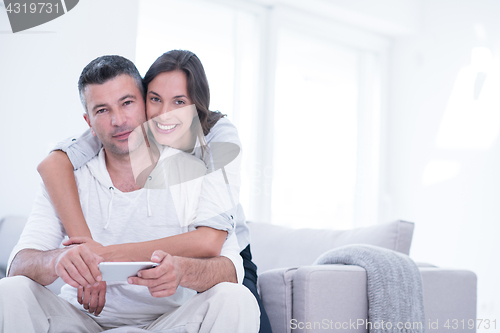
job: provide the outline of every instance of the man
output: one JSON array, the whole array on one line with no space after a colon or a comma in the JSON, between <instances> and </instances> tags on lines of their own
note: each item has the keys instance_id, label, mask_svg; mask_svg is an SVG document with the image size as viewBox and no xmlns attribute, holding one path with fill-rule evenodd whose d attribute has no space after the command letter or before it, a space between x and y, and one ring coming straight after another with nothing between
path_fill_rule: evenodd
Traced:
<instances>
[{"instance_id":1,"label":"man","mask_svg":"<svg viewBox=\"0 0 500 333\"><path fill-rule=\"evenodd\" d=\"M199 332L258 332L259 312L256 300L246 287L232 282L241 280L242 263L234 233L230 233L221 250L221 256L205 259L197 259L170 255L160 250L154 252L151 260L159 263L158 267L142 272L141 276L130 278L128 283L108 283L105 298L106 304L100 316L87 314L78 309L77 294L102 284L97 264L104 259L95 253L96 245L82 244L64 248L57 248L66 235L43 186L20 240L13 251L9 263L9 278L0 280L0 310L1 326L8 332L100 332L109 328L124 326L137 326L149 330ZM87 112L84 116L92 131L104 145L97 157L75 172L83 211L96 244L109 248L123 242L147 242L189 231L178 222L171 192L139 188L130 165L130 153L138 154L144 147L144 141L135 129L145 122L144 95L140 76L134 65L127 59L116 56L104 56L94 60L82 72L79 87ZM59 276L68 284L62 288L61 298L42 287L53 282Z\"/></svg>"}]
</instances>

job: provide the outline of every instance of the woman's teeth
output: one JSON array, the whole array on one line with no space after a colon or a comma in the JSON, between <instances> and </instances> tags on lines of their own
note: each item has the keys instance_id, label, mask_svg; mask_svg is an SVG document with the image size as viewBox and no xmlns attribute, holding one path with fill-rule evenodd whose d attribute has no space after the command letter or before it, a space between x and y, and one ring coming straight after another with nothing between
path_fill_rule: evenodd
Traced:
<instances>
[{"instance_id":1,"label":"woman's teeth","mask_svg":"<svg viewBox=\"0 0 500 333\"><path fill-rule=\"evenodd\" d=\"M157 127L161 129L162 130L168 130L172 129L177 126L177 124L173 125L163 125L159 123L156 123Z\"/></svg>"}]
</instances>

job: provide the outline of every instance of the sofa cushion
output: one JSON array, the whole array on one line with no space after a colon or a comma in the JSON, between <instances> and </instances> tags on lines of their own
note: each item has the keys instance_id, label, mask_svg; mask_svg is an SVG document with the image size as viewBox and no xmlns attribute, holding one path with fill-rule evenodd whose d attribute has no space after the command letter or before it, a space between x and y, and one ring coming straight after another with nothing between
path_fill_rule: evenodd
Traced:
<instances>
[{"instance_id":1,"label":"sofa cushion","mask_svg":"<svg viewBox=\"0 0 500 333\"><path fill-rule=\"evenodd\" d=\"M253 260L258 267L260 273L271 269L289 267L298 267L312 264L319 255L331 249L350 244L369 244L397 251L409 255L414 226L413 222L397 221L361 228L346 230L308 229L297 229L262 223L248 223L251 234L251 245Z\"/></svg>"},{"instance_id":2,"label":"sofa cushion","mask_svg":"<svg viewBox=\"0 0 500 333\"><path fill-rule=\"evenodd\" d=\"M0 268L5 270L12 250L17 243L27 220L26 216L6 216L0 220Z\"/></svg>"},{"instance_id":3,"label":"sofa cushion","mask_svg":"<svg viewBox=\"0 0 500 333\"><path fill-rule=\"evenodd\" d=\"M0 220L0 278L5 277L9 257L13 249L19 240L21 234L27 221L27 216L6 216ZM58 295L64 283L60 277L51 284L46 287Z\"/></svg>"}]
</instances>

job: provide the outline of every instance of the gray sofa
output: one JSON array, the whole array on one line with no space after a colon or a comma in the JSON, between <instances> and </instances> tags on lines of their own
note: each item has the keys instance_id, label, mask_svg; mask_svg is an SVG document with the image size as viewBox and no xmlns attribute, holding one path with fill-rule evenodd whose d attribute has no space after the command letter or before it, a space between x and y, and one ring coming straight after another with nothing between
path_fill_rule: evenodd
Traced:
<instances>
[{"instance_id":1,"label":"gray sofa","mask_svg":"<svg viewBox=\"0 0 500 333\"><path fill-rule=\"evenodd\" d=\"M292 229L273 225L257 223L249 223L251 231L251 246L254 262L258 265L259 277L258 284L263 302L270 319L274 333L281 333L295 332L324 332L325 328L309 329L300 329L300 323L322 323L326 319L329 324L334 323L344 324L367 319L368 311L365 270L357 266L335 265L311 266L317 257L327 250L340 246L357 243L376 245L403 253L409 254L413 232L414 224L409 222L397 221L370 227L343 231L306 229ZM419 268L423 279L426 322L426 331L448 331L444 326L448 320L450 326L456 321L461 324L452 332L476 332L467 328L467 321L476 318L476 275L470 271L440 268L427 264L419 263ZM26 217L9 216L0 220L0 275L5 268L10 252L17 241L26 221ZM368 332L363 325L357 326L354 330L350 324L348 329L341 329L342 332ZM60 280L48 287L56 293L62 284ZM461 323L462 318L465 323L464 328Z\"/></svg>"},{"instance_id":2,"label":"gray sofa","mask_svg":"<svg viewBox=\"0 0 500 333\"><path fill-rule=\"evenodd\" d=\"M350 323L362 320L366 323L368 311L366 270L356 266L336 265L310 266L317 257L327 250L345 245L358 243L374 245L394 250L409 255L414 224L403 220L364 228L341 231L336 230L292 229L268 224L250 223L253 260L258 266L259 279L258 284L263 303L272 325L273 333L298 332L324 332L325 328L321 326L326 319L328 327L345 325L341 332L367 332L365 325L351 326ZM426 318L425 331L441 332L449 330L445 327L447 320L450 327L456 322L461 323L452 332L476 332L468 327L468 322L476 319L477 281L476 275L470 271L435 267L428 264L418 263L423 282L425 314ZM318 323L316 329L306 329L307 323Z\"/></svg>"}]
</instances>

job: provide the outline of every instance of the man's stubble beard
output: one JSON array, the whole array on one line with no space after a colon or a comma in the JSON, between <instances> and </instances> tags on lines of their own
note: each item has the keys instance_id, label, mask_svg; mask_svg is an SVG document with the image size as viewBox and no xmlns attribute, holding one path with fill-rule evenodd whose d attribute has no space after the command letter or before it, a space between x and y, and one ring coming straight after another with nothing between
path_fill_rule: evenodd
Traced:
<instances>
[{"instance_id":1,"label":"man's stubble beard","mask_svg":"<svg viewBox=\"0 0 500 333\"><path fill-rule=\"evenodd\" d=\"M130 135L126 142L119 146L112 142L112 139L108 141L101 140L106 151L116 156L124 157L128 157L132 153L141 147L144 142L137 135L135 129Z\"/></svg>"}]
</instances>

